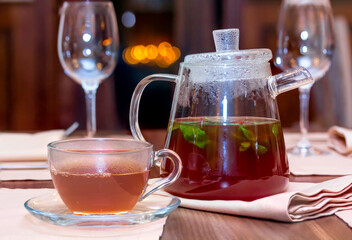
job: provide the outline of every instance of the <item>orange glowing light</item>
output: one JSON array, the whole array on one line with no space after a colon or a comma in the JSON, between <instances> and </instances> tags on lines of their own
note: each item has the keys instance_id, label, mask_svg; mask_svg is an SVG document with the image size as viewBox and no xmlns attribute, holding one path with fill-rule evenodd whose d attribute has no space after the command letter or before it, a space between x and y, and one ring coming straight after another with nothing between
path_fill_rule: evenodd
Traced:
<instances>
[{"instance_id":1,"label":"orange glowing light","mask_svg":"<svg viewBox=\"0 0 352 240\"><path fill-rule=\"evenodd\" d=\"M133 50L131 51L133 58L139 61L143 59L144 58L144 54L143 51L140 46L137 46L131 49Z\"/></svg>"},{"instance_id":2,"label":"orange glowing light","mask_svg":"<svg viewBox=\"0 0 352 240\"><path fill-rule=\"evenodd\" d=\"M166 68L170 65L168 64L163 60L165 59L159 59L161 60L156 61L157 66L161 67L162 68Z\"/></svg>"},{"instance_id":3,"label":"orange glowing light","mask_svg":"<svg viewBox=\"0 0 352 240\"><path fill-rule=\"evenodd\" d=\"M170 43L166 42L163 42L159 44L159 47L170 48L172 47Z\"/></svg>"},{"instance_id":4,"label":"orange glowing light","mask_svg":"<svg viewBox=\"0 0 352 240\"><path fill-rule=\"evenodd\" d=\"M140 45L136 45L138 46L133 47L131 52L133 57L134 58L139 61L140 61L144 60L147 56L148 54L148 50L144 47L146 46Z\"/></svg>"},{"instance_id":5,"label":"orange glowing light","mask_svg":"<svg viewBox=\"0 0 352 240\"><path fill-rule=\"evenodd\" d=\"M105 39L103 42L103 46L107 46L111 44L112 42L112 38L107 38L109 39Z\"/></svg>"},{"instance_id":6,"label":"orange glowing light","mask_svg":"<svg viewBox=\"0 0 352 240\"><path fill-rule=\"evenodd\" d=\"M158 49L159 54L164 57L167 55L167 49L171 48L171 44L167 42L163 42L159 44Z\"/></svg>"},{"instance_id":7,"label":"orange glowing light","mask_svg":"<svg viewBox=\"0 0 352 240\"><path fill-rule=\"evenodd\" d=\"M175 60L175 54L172 49L173 48L168 48L166 51L167 53L165 57L164 58L165 63L168 63L166 64L171 65Z\"/></svg>"},{"instance_id":8,"label":"orange glowing light","mask_svg":"<svg viewBox=\"0 0 352 240\"><path fill-rule=\"evenodd\" d=\"M100 62L96 64L98 70L102 70L103 67L102 62L101 64Z\"/></svg>"},{"instance_id":9,"label":"orange glowing light","mask_svg":"<svg viewBox=\"0 0 352 240\"><path fill-rule=\"evenodd\" d=\"M145 58L139 62L142 62L140 63L146 64L150 62L151 60L147 58Z\"/></svg>"},{"instance_id":10,"label":"orange glowing light","mask_svg":"<svg viewBox=\"0 0 352 240\"><path fill-rule=\"evenodd\" d=\"M172 49L175 55L175 61L179 59L181 55L181 53L179 49L180 48L178 48L174 46L173 45Z\"/></svg>"},{"instance_id":11,"label":"orange glowing light","mask_svg":"<svg viewBox=\"0 0 352 240\"><path fill-rule=\"evenodd\" d=\"M104 30L105 28L105 22L103 20L100 25L101 29Z\"/></svg>"},{"instance_id":12,"label":"orange glowing light","mask_svg":"<svg viewBox=\"0 0 352 240\"><path fill-rule=\"evenodd\" d=\"M179 59L181 54L179 49L167 42L162 42L157 46L150 44L146 46L142 45L138 45L125 49L123 53L123 58L126 63L131 64L135 64L140 63L144 64L153 63L160 67L165 68L169 66L175 62Z\"/></svg>"},{"instance_id":13,"label":"orange glowing light","mask_svg":"<svg viewBox=\"0 0 352 240\"><path fill-rule=\"evenodd\" d=\"M138 62L140 61L136 58L134 53L137 47L138 46L135 46L131 48L130 53L131 57L136 61Z\"/></svg>"},{"instance_id":14,"label":"orange glowing light","mask_svg":"<svg viewBox=\"0 0 352 240\"><path fill-rule=\"evenodd\" d=\"M147 58L151 60L156 59L158 55L158 48L154 45L148 45L146 48L148 52L147 54Z\"/></svg>"},{"instance_id":15,"label":"orange glowing light","mask_svg":"<svg viewBox=\"0 0 352 240\"><path fill-rule=\"evenodd\" d=\"M148 56L148 51L147 47L146 47L142 45L142 49L144 57L145 60Z\"/></svg>"},{"instance_id":16,"label":"orange glowing light","mask_svg":"<svg viewBox=\"0 0 352 240\"><path fill-rule=\"evenodd\" d=\"M130 47L126 49L125 48L123 55L123 57L126 63L134 65L135 64L139 63L139 61L133 58L131 53L131 49Z\"/></svg>"}]
</instances>

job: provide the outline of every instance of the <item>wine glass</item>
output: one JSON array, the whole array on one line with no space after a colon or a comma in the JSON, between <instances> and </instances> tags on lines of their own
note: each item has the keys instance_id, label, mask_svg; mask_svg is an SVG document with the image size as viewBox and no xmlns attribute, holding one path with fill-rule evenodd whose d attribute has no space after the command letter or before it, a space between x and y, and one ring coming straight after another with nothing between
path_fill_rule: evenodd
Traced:
<instances>
[{"instance_id":1,"label":"wine glass","mask_svg":"<svg viewBox=\"0 0 352 240\"><path fill-rule=\"evenodd\" d=\"M333 19L332 12L329 0L300 1L296 0L284 0L281 6L278 25L278 45L275 62L282 70L302 66L308 69L316 81L323 77L330 67L334 46L333 24L332 23ZM326 152L313 148L307 137L308 133L309 117L309 100L312 84L307 86L303 86L299 88L300 109L300 123L301 139L294 148L288 150L289 153L303 156L320 155Z\"/></svg>"},{"instance_id":2,"label":"wine glass","mask_svg":"<svg viewBox=\"0 0 352 240\"><path fill-rule=\"evenodd\" d=\"M87 125L87 129L88 137L93 137L96 132L96 92L100 83L112 73L116 65L118 46L118 30L115 12L112 2L107 1L97 2L84 1L80 2L64 2L61 13L58 36L58 53L61 64L66 74L82 86L86 97Z\"/></svg>"}]
</instances>

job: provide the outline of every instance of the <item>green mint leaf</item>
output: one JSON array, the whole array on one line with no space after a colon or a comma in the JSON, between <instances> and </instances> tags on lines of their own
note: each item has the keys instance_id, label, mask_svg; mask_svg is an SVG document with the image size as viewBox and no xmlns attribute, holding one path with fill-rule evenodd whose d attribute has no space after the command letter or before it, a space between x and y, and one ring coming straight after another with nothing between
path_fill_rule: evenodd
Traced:
<instances>
[{"instance_id":1,"label":"green mint leaf","mask_svg":"<svg viewBox=\"0 0 352 240\"><path fill-rule=\"evenodd\" d=\"M242 142L240 147L239 150L241 151L245 151L250 147L251 143L249 142Z\"/></svg>"},{"instance_id":2,"label":"green mint leaf","mask_svg":"<svg viewBox=\"0 0 352 240\"><path fill-rule=\"evenodd\" d=\"M242 146L241 145L239 149L241 153L242 152L245 151L249 148L246 148Z\"/></svg>"},{"instance_id":3,"label":"green mint leaf","mask_svg":"<svg viewBox=\"0 0 352 240\"><path fill-rule=\"evenodd\" d=\"M170 126L169 125L169 130L171 127L171 131L175 130L179 128L180 128L179 124L174 124Z\"/></svg>"},{"instance_id":4,"label":"green mint leaf","mask_svg":"<svg viewBox=\"0 0 352 240\"><path fill-rule=\"evenodd\" d=\"M239 123L231 122L226 122L226 125L236 126L241 125Z\"/></svg>"},{"instance_id":5,"label":"green mint leaf","mask_svg":"<svg viewBox=\"0 0 352 240\"><path fill-rule=\"evenodd\" d=\"M242 126L239 126L239 128L247 139L250 141L256 141L256 137L254 133L247 129Z\"/></svg>"},{"instance_id":6,"label":"green mint leaf","mask_svg":"<svg viewBox=\"0 0 352 240\"><path fill-rule=\"evenodd\" d=\"M272 128L272 133L273 133L275 137L277 137L278 131L278 124L274 124Z\"/></svg>"},{"instance_id":7,"label":"green mint leaf","mask_svg":"<svg viewBox=\"0 0 352 240\"><path fill-rule=\"evenodd\" d=\"M207 144L210 142L207 138L205 131L204 131L199 128L191 126L184 125L180 125L180 129L186 141L195 145L200 148L204 148L206 144Z\"/></svg>"},{"instance_id":8,"label":"green mint leaf","mask_svg":"<svg viewBox=\"0 0 352 240\"><path fill-rule=\"evenodd\" d=\"M255 146L257 153L259 153L259 155L262 155L266 153L267 152L267 148L264 146L257 144Z\"/></svg>"},{"instance_id":9,"label":"green mint leaf","mask_svg":"<svg viewBox=\"0 0 352 240\"><path fill-rule=\"evenodd\" d=\"M241 145L242 146L246 148L247 148L252 144L249 142L242 142Z\"/></svg>"},{"instance_id":10,"label":"green mint leaf","mask_svg":"<svg viewBox=\"0 0 352 240\"><path fill-rule=\"evenodd\" d=\"M174 122L171 127L172 127L172 130L176 130L180 128L180 125L184 124L188 126L189 125L191 125L195 123L191 121L186 121L181 123L177 122Z\"/></svg>"}]
</instances>

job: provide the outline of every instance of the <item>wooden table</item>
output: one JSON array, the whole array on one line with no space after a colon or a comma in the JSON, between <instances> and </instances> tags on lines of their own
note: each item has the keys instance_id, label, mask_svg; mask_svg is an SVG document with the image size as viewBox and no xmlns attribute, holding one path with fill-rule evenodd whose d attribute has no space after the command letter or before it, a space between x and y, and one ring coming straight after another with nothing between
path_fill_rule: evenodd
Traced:
<instances>
[{"instance_id":1,"label":"wooden table","mask_svg":"<svg viewBox=\"0 0 352 240\"><path fill-rule=\"evenodd\" d=\"M297 223L285 223L267 220L236 216L231 215L207 212L183 208L179 208L169 216L164 229L162 240L197 239L207 240L208 239L272 239L352 239L352 231L344 222L334 215L313 220ZM53 188L52 181L2 181L2 187L7 188ZM144 132L146 139L153 143L156 149L161 148L163 144L163 131ZM291 176L289 181L304 182L321 182L333 178L330 176L319 176L297 177Z\"/></svg>"}]
</instances>

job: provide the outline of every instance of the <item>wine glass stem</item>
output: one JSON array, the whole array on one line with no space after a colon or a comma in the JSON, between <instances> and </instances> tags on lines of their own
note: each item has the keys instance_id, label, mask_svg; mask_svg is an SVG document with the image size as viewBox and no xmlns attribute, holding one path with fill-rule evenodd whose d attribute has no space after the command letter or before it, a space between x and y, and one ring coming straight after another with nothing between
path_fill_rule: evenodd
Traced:
<instances>
[{"instance_id":1,"label":"wine glass stem","mask_svg":"<svg viewBox=\"0 0 352 240\"><path fill-rule=\"evenodd\" d=\"M300 123L301 139L298 143L298 147L301 148L309 148L311 145L307 137L308 133L309 123L309 105L310 93L311 87L303 87L299 88L300 110Z\"/></svg>"},{"instance_id":2,"label":"wine glass stem","mask_svg":"<svg viewBox=\"0 0 352 240\"><path fill-rule=\"evenodd\" d=\"M94 136L96 133L96 89L92 90L85 90L86 105L87 121L87 133L88 137L94 137Z\"/></svg>"}]
</instances>

